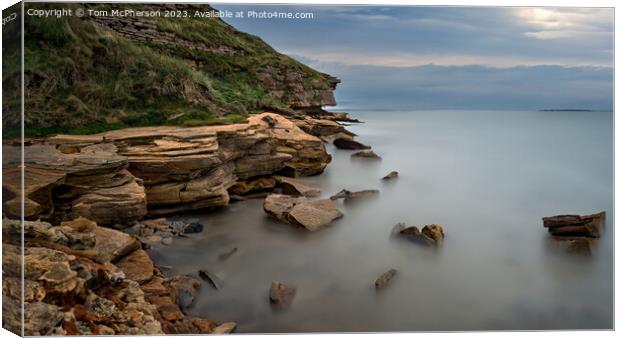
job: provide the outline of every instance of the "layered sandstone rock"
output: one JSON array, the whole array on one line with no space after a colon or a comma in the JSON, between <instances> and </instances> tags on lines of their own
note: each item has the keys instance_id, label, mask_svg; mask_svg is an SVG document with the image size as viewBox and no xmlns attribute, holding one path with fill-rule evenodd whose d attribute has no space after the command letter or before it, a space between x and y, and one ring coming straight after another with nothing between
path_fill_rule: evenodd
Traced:
<instances>
[{"instance_id":1,"label":"layered sandstone rock","mask_svg":"<svg viewBox=\"0 0 620 338\"><path fill-rule=\"evenodd\" d=\"M286 195L270 194L264 201L263 208L266 213L279 221L301 226L310 231L316 231L326 226L337 219L341 218L344 215L333 205L332 201L328 199L310 200L304 197L294 197Z\"/></svg>"},{"instance_id":2,"label":"layered sandstone rock","mask_svg":"<svg viewBox=\"0 0 620 338\"><path fill-rule=\"evenodd\" d=\"M315 175L322 172L331 159L321 139L305 132L292 121L274 113L264 113L249 118L247 123L241 124L184 128L167 126L124 129L95 135L77 136L59 135L25 147L25 214L27 219L43 219L54 223L82 216L101 224L124 226L149 214L158 215L227 205L230 201L228 190L237 183L249 182L274 175L299 176ZM18 218L20 211L20 176L19 161L10 159L19 159L19 147L5 145L4 176L3 186L7 194L4 204L5 215Z\"/></svg>"},{"instance_id":3,"label":"layered sandstone rock","mask_svg":"<svg viewBox=\"0 0 620 338\"><path fill-rule=\"evenodd\" d=\"M547 217L543 217L543 224L548 230L554 240L555 246L559 246L568 253L582 255L591 255L596 247L598 239L603 233L606 217L606 212L602 211L598 213L589 215L560 215Z\"/></svg>"},{"instance_id":4,"label":"layered sandstone rock","mask_svg":"<svg viewBox=\"0 0 620 338\"><path fill-rule=\"evenodd\" d=\"M28 219L42 218L50 220L56 217L63 219L70 219L81 216L85 216L101 224L112 224L116 222L126 222L141 218L146 214L146 200L141 181L137 179L126 170L128 163L127 159L117 154L117 149L113 144L80 142L74 137L51 139L49 143L32 145L24 147L24 216ZM5 146L3 150L6 154L3 158L3 188L9 192L9 197L4 199L5 214L16 218L19 214L20 163L9 160L20 157L11 154L20 151L20 147L11 147ZM99 138L87 136L88 142ZM74 145L81 146L80 151L75 151Z\"/></svg>"},{"instance_id":5,"label":"layered sandstone rock","mask_svg":"<svg viewBox=\"0 0 620 338\"><path fill-rule=\"evenodd\" d=\"M26 320L24 330L25 335L84 335L89 334L112 335L152 335L168 333L196 334L213 332L217 328L217 324L206 319L188 317L177 306L180 297L175 285L179 277L164 278L154 266L147 253L135 245L136 241L131 236L116 230L101 227L86 218L79 218L54 226L45 222L24 222L25 245L23 258L24 268L24 315ZM19 334L21 324L19 320L21 303L21 273L22 259L18 237L13 235L21 229L19 221L3 219L3 295L4 327Z\"/></svg>"}]
</instances>

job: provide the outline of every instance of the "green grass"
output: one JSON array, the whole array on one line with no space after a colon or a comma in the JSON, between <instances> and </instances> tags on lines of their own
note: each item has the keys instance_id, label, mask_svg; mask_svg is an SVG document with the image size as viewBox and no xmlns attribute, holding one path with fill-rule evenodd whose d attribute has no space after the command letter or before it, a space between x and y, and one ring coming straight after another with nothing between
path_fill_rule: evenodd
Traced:
<instances>
[{"instance_id":1,"label":"green grass","mask_svg":"<svg viewBox=\"0 0 620 338\"><path fill-rule=\"evenodd\" d=\"M288 111L292 109L286 102L268 95L269 90L258 77L260 70L270 67L281 72L292 70L303 73L302 86L323 89L326 85L324 75L286 56L279 54L259 38L236 30L221 20L195 18L152 18L159 30L175 34L181 39L196 42L215 50L209 51L129 40L88 20L75 17L47 18L26 17L25 82L26 135L41 136L58 133L86 134L127 127L151 125L181 125L188 126L244 122L249 114L271 109ZM18 98L5 95L3 125L5 138L14 136L10 128L19 124L19 109L10 109L18 106ZM16 73L10 68L17 58L10 56L3 69L3 83L15 82ZM58 8L57 4L29 3L28 7L45 8ZM223 46L236 52L232 54L217 52ZM133 4L124 6L140 9L150 5ZM99 9L110 5L102 4L90 4L91 8ZM287 91L286 83L275 90ZM63 4L64 7L76 7L76 4Z\"/></svg>"}]
</instances>

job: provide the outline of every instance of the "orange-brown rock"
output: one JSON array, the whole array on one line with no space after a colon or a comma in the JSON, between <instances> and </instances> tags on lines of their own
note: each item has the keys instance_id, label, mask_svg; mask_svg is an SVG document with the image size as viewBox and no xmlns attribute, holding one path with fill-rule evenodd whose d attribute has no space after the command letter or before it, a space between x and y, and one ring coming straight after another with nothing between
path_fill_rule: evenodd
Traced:
<instances>
[{"instance_id":1,"label":"orange-brown rock","mask_svg":"<svg viewBox=\"0 0 620 338\"><path fill-rule=\"evenodd\" d=\"M148 255L144 250L138 249L116 262L115 265L122 270L127 278L142 284L149 281L154 276L154 266L152 261Z\"/></svg>"},{"instance_id":2,"label":"orange-brown rock","mask_svg":"<svg viewBox=\"0 0 620 338\"><path fill-rule=\"evenodd\" d=\"M547 217L543 217L543 224L553 236L583 236L596 238L600 237L605 223L606 213L603 211L598 213L590 215L562 215Z\"/></svg>"},{"instance_id":3,"label":"orange-brown rock","mask_svg":"<svg viewBox=\"0 0 620 338\"><path fill-rule=\"evenodd\" d=\"M328 199L310 200L304 197L294 197L286 195L275 194L271 194L263 201L263 208L267 214L280 221L301 226L310 231L316 231L326 226L335 220L340 218L344 215L333 205L332 201Z\"/></svg>"}]
</instances>

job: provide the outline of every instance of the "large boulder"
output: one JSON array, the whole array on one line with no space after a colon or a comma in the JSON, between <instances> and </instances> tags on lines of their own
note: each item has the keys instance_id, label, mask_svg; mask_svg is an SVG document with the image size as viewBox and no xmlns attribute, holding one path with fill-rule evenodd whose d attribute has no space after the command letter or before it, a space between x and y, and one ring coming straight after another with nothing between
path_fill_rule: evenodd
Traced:
<instances>
[{"instance_id":1,"label":"large boulder","mask_svg":"<svg viewBox=\"0 0 620 338\"><path fill-rule=\"evenodd\" d=\"M310 200L303 197L293 197L285 195L271 194L264 200L263 207L265 212L279 221L301 226L310 231L315 231L344 216L339 210L335 208L330 199Z\"/></svg>"}]
</instances>

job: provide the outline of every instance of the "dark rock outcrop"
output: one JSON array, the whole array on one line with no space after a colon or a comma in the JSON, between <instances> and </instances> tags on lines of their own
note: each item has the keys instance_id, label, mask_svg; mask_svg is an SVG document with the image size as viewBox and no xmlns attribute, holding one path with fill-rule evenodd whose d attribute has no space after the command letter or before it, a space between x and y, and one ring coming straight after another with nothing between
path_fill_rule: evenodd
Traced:
<instances>
[{"instance_id":1,"label":"dark rock outcrop","mask_svg":"<svg viewBox=\"0 0 620 338\"><path fill-rule=\"evenodd\" d=\"M355 150L370 149L371 147L363 144L350 138L340 137L342 138L336 138L333 142L333 143L337 148L342 149L351 150Z\"/></svg>"}]
</instances>

